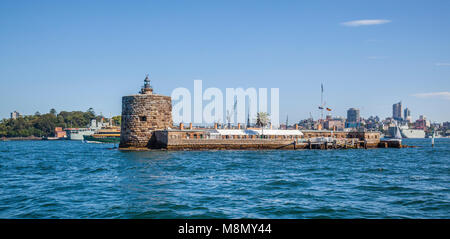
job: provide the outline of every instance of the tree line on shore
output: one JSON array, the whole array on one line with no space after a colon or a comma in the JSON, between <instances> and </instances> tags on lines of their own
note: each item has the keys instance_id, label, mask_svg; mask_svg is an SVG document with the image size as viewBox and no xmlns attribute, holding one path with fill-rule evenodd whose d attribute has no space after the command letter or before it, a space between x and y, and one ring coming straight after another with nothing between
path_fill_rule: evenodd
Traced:
<instances>
[{"instance_id":1,"label":"tree line on shore","mask_svg":"<svg viewBox=\"0 0 450 239\"><path fill-rule=\"evenodd\" d=\"M96 115L93 109L89 108L86 112L80 111L60 111L58 114L55 109L51 109L49 113L43 114L37 112L33 115L21 116L15 119L6 119L0 120L0 137L26 137L30 136L43 137L47 137L54 136L55 127L70 128L82 128L87 127L92 119L95 119L100 122L102 118L105 119L102 115ZM120 116L114 116L112 119L114 125L120 125Z\"/></svg>"}]
</instances>

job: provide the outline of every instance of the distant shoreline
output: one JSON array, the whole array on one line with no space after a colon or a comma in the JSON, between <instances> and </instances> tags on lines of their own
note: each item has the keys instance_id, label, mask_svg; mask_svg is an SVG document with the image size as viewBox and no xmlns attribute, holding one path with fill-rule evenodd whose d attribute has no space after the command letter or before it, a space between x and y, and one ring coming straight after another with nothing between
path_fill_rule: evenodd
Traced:
<instances>
[{"instance_id":1,"label":"distant shoreline","mask_svg":"<svg viewBox=\"0 0 450 239\"><path fill-rule=\"evenodd\" d=\"M29 136L25 137L2 137L1 136L0 141L21 141L38 140L42 140L42 138L40 137L32 136Z\"/></svg>"}]
</instances>

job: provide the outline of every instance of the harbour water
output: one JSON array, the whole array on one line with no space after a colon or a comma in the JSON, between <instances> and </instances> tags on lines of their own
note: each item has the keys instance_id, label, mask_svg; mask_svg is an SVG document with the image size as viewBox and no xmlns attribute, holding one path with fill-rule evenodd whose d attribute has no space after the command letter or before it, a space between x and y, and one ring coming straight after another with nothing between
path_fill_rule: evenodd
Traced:
<instances>
[{"instance_id":1,"label":"harbour water","mask_svg":"<svg viewBox=\"0 0 450 239\"><path fill-rule=\"evenodd\" d=\"M113 148L113 144L88 144L77 141L18 141L0 142L0 218L450 218L450 139L436 139L433 149L429 139L408 139L403 144L421 146L416 148L392 149L312 150L284 151L189 151L124 152Z\"/></svg>"}]
</instances>

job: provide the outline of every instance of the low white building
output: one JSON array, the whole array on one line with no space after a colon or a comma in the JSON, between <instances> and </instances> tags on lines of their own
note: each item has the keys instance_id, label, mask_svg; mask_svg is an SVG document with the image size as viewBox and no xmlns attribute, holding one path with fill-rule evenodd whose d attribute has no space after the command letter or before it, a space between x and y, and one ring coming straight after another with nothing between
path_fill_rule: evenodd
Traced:
<instances>
[{"instance_id":1,"label":"low white building","mask_svg":"<svg viewBox=\"0 0 450 239\"><path fill-rule=\"evenodd\" d=\"M263 129L265 130L257 129L215 129L208 132L211 134L209 135L214 136L245 136L250 135L248 136L255 135L277 136L296 136L300 137L304 135L303 134L300 130L283 130Z\"/></svg>"}]
</instances>

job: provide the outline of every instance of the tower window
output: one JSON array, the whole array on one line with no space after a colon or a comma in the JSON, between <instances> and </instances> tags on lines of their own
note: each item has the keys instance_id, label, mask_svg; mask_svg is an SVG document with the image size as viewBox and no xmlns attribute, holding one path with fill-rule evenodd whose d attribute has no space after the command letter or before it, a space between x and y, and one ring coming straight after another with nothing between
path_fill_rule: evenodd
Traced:
<instances>
[{"instance_id":1,"label":"tower window","mask_svg":"<svg viewBox=\"0 0 450 239\"><path fill-rule=\"evenodd\" d=\"M145 116L141 116L139 117L140 121L147 121L147 117Z\"/></svg>"}]
</instances>

